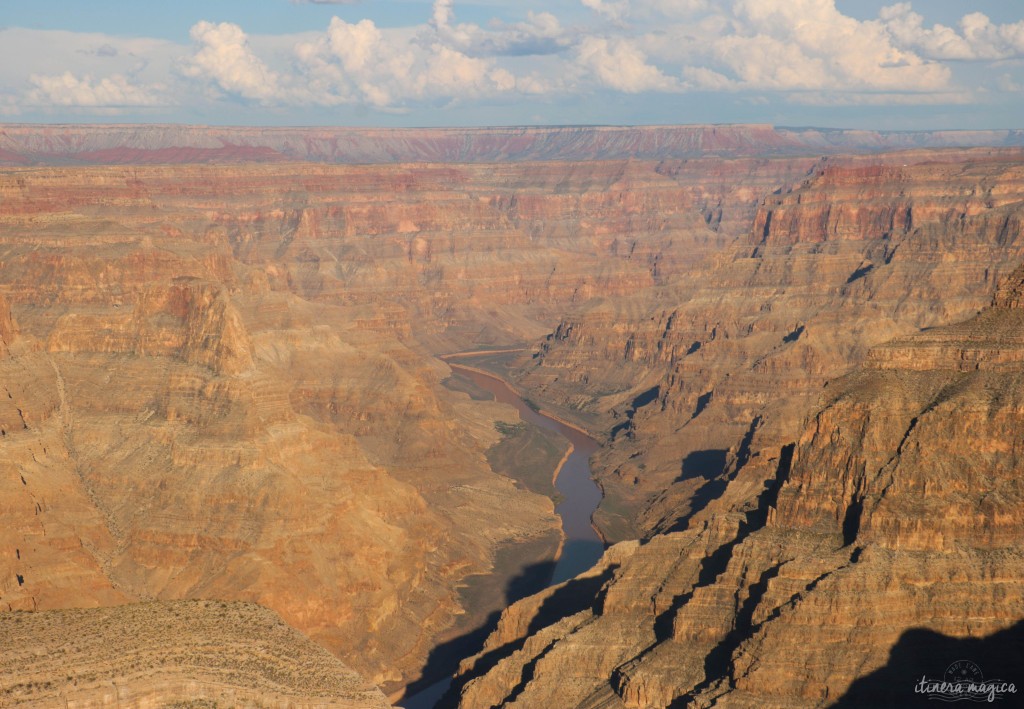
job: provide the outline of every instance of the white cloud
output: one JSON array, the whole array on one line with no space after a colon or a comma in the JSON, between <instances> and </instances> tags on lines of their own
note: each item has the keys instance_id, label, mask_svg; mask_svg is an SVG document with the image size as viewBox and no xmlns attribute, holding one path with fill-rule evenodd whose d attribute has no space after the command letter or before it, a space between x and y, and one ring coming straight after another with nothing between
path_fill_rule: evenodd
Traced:
<instances>
[{"instance_id":1,"label":"white cloud","mask_svg":"<svg viewBox=\"0 0 1024 709\"><path fill-rule=\"evenodd\" d=\"M610 40L603 38L587 37L580 43L577 62L596 77L604 86L628 93L637 93L647 91L671 91L678 89L678 82L664 74L656 67L647 63L646 57L641 50L629 41L618 38Z\"/></svg>"},{"instance_id":2,"label":"white cloud","mask_svg":"<svg viewBox=\"0 0 1024 709\"><path fill-rule=\"evenodd\" d=\"M247 34L240 24L196 22L190 46L151 38L17 28L0 29L0 97L8 97L0 112L32 114L33 107L73 106L99 113L117 105L181 107L181 113L164 112L171 120L194 119L197 109L205 115L246 109L233 97L269 107L278 115L331 121L334 115L322 108L345 105L383 112L402 112L491 103L488 121L512 104L523 115L556 115L559 107L597 88L629 94L695 91L733 94L722 100L723 109L755 97L771 97L774 108L785 102L816 105L957 104L969 98L1008 105L1024 81L1024 39L1024 21L999 24L979 12L968 14L952 27L929 22L926 0L891 4L874 19L860 20L843 14L833 0L580 0L574 14L561 5L478 23L461 21L456 0L419 0L420 17L403 27L375 22L377 4L362 2L366 19L348 22L335 16L327 26L297 34ZM473 120L459 113L458 123ZM502 0L506 14L514 6Z\"/></svg>"},{"instance_id":3,"label":"white cloud","mask_svg":"<svg viewBox=\"0 0 1024 709\"><path fill-rule=\"evenodd\" d=\"M462 52L475 56L508 56L541 55L560 52L570 45L572 40L552 13L527 11L527 20L514 23L492 22L489 30L472 23L451 24L454 16L452 0L434 0L431 24L438 39Z\"/></svg>"},{"instance_id":4,"label":"white cloud","mask_svg":"<svg viewBox=\"0 0 1024 709\"><path fill-rule=\"evenodd\" d=\"M947 26L936 24L929 28L925 28L923 16L913 11L910 2L902 2L882 9L879 14L891 36L902 46L920 51L924 56L935 59L966 60L993 60L1024 56L1024 21L1006 24L995 24L984 14L977 12L966 15L960 21L961 33Z\"/></svg>"},{"instance_id":5,"label":"white cloud","mask_svg":"<svg viewBox=\"0 0 1024 709\"><path fill-rule=\"evenodd\" d=\"M582 4L595 12L612 20L621 20L630 12L630 4L629 0L581 0Z\"/></svg>"},{"instance_id":6,"label":"white cloud","mask_svg":"<svg viewBox=\"0 0 1024 709\"><path fill-rule=\"evenodd\" d=\"M41 106L121 107L132 106L153 106L167 103L159 96L159 87L146 87L134 85L125 77L119 74L95 79L88 75L80 78L67 71L58 75L30 75L29 80L33 88L27 93L27 99L31 104Z\"/></svg>"},{"instance_id":7,"label":"white cloud","mask_svg":"<svg viewBox=\"0 0 1024 709\"><path fill-rule=\"evenodd\" d=\"M379 108L397 108L416 102L444 102L502 94L517 91L518 79L509 71L499 66L493 59L471 56L442 41L435 31L438 22L447 22L446 2L435 3L434 26L412 33L379 28L370 20L351 23L334 17L325 35L315 40L301 43L296 48L296 55L304 68L310 101L322 103L363 103Z\"/></svg>"},{"instance_id":8,"label":"white cloud","mask_svg":"<svg viewBox=\"0 0 1024 709\"><path fill-rule=\"evenodd\" d=\"M728 24L722 25L718 37L698 39L711 66L695 62L682 73L696 87L715 90L728 88L779 91L828 91L840 93L874 92L947 93L952 91L952 74L948 67L896 46L884 24L879 21L861 21L843 14L836 8L834 0L734 0Z\"/></svg>"},{"instance_id":9,"label":"white cloud","mask_svg":"<svg viewBox=\"0 0 1024 709\"><path fill-rule=\"evenodd\" d=\"M190 35L197 45L196 50L183 70L187 76L212 81L223 91L243 98L271 102L282 97L279 75L267 67L261 59L256 56L250 47L247 36L238 25L227 22L216 24L201 20L191 28Z\"/></svg>"}]
</instances>

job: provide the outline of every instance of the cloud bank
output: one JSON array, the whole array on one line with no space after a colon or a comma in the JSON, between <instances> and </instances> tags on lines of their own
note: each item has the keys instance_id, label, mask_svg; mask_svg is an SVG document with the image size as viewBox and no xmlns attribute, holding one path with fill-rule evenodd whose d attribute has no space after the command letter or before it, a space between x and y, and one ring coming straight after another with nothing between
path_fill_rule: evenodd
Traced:
<instances>
[{"instance_id":1,"label":"cloud bank","mask_svg":"<svg viewBox=\"0 0 1024 709\"><path fill-rule=\"evenodd\" d=\"M602 94L682 96L694 92L741 96L751 104L764 101L814 105L954 105L1019 89L1024 80L1024 20L1000 23L979 12L966 13L955 27L927 21L909 1L885 6L875 18L859 19L843 13L832 0L580 0L576 13L519 12L513 5L484 25L460 21L455 0L435 0L418 23L402 26L382 25L369 16L357 21L333 17L327 26L298 35L249 35L242 22L212 22L198 17L190 26L190 45L104 35L64 33L61 48L46 55L27 40L49 34L15 28L0 30L0 90L8 114L11 106L107 108L230 103L280 109L349 106L384 112L412 112L421 107L448 108L482 103L557 102ZM1000 63L981 83L960 78L974 66L983 67ZM354 5L351 0L292 0L323 4ZM366 2L347 11L372 14ZM9 61L21 47L17 64Z\"/></svg>"}]
</instances>

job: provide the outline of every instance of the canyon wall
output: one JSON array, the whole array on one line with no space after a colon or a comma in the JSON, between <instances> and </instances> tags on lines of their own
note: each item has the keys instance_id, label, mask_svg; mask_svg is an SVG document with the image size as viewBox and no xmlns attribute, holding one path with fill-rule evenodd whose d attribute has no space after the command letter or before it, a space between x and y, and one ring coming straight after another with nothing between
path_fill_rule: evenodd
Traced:
<instances>
[{"instance_id":1,"label":"canyon wall","mask_svg":"<svg viewBox=\"0 0 1024 709\"><path fill-rule=\"evenodd\" d=\"M871 157L822 159L809 174L778 193L764 197L741 237L716 253L696 271L672 277L655 290L632 297L593 302L559 324L540 346L520 360L516 380L538 397L592 417L612 438L594 465L606 494L598 519L611 539L681 528L692 513L721 493L730 476L761 449L778 449L815 403L824 383L862 361L868 348L896 336L970 316L986 303L999 277L1024 259L1020 204L1024 196L1020 152L924 152Z\"/></svg>"},{"instance_id":2,"label":"canyon wall","mask_svg":"<svg viewBox=\"0 0 1024 709\"><path fill-rule=\"evenodd\" d=\"M942 679L951 662L966 658L981 668L986 678L1019 683L1019 658L1024 654L1021 525L1024 509L1019 438L1024 397L1021 377L1024 267L1005 277L990 305L970 320L911 334L869 349L860 368L827 384L817 409L784 445L754 452L716 499L692 515L685 529L612 546L592 572L509 607L480 655L465 661L459 683L462 706L729 707L908 706L927 699L914 691L922 677ZM1015 221L1021 208L986 195L990 204L976 211ZM966 218L952 234L987 234Z\"/></svg>"},{"instance_id":3,"label":"canyon wall","mask_svg":"<svg viewBox=\"0 0 1024 709\"><path fill-rule=\"evenodd\" d=\"M485 452L501 438L494 421L516 421L513 409L468 398L441 386L450 370L432 354L525 342L548 333L565 313L593 300L649 291L692 269L733 237L730 230L752 218L759 194L806 174L812 158L728 161L359 166L283 165L11 168L0 174L0 446L4 450L0 498L0 604L7 609L33 610L114 605L141 599L233 599L261 603L391 692L417 677L431 649L481 614L465 607L460 590L471 577L492 570L498 551L523 541L557 547L558 524L549 501L490 471Z\"/></svg>"},{"instance_id":4,"label":"canyon wall","mask_svg":"<svg viewBox=\"0 0 1024 709\"><path fill-rule=\"evenodd\" d=\"M322 147L312 130L5 128L4 160L65 164L0 169L0 607L12 612L190 598L247 601L265 606L391 694L417 679L431 651L479 620L460 591L514 544L558 545L552 502L491 471L486 454L515 411L450 390L442 353L533 344L509 370L520 388L553 412L608 439L593 466L606 495L595 521L613 545L593 571L509 607L481 654L466 661L456 687L465 706L657 706L724 699L742 705L813 706L859 690L856 679L891 666L890 649L922 642L905 634L915 627L954 640L1011 632L1021 614L1014 579L1015 447L998 441L1012 430L1021 278L1005 278L1024 258L1020 234L1024 157L1018 149L920 150L861 157L829 157L850 135L753 127L523 130L513 151L514 130L385 132L358 148ZM398 161L428 154L467 162L329 166L356 158ZM985 486L969 489L978 470L956 450L958 436L984 455ZM856 134L862 148L885 149L897 136ZM604 153L625 158L559 162L550 157ZM888 626L878 618L875 598L900 613ZM998 282L997 302L969 324L942 328L985 309ZM130 160L188 165L72 166ZM480 159L513 157L543 162L476 164ZM973 594L984 594L977 617L964 613ZM898 141L953 141L956 137L907 135ZM1014 142L1010 133L965 140Z\"/></svg>"}]
</instances>

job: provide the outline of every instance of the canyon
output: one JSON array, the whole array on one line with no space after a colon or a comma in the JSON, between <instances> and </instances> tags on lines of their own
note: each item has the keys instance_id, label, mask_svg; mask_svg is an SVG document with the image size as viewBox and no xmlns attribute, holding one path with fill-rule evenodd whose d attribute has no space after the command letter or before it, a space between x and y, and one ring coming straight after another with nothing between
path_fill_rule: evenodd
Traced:
<instances>
[{"instance_id":1,"label":"canyon","mask_svg":"<svg viewBox=\"0 0 1024 709\"><path fill-rule=\"evenodd\" d=\"M900 703L902 685L945 669L939 650L992 637L1018 652L1021 496L1016 451L1024 166L1019 132L899 134L741 126L390 131L6 125L0 136L0 328L0 520L0 629L19 639L12 620L82 609L75 623L144 625L191 602L198 619L228 601L238 617L289 634L280 654L327 667L347 679L309 694L287 682L268 685L259 670L227 678L208 654L195 661L210 697L273 696L314 706L378 705L430 676L431 657L501 613L484 645L464 659L446 701L464 706L819 706L835 702ZM590 463L604 496L593 520L608 548L595 567L548 589L486 597L555 555L562 538L552 490L508 477L495 452L523 425L515 408L453 385L449 353L516 349L492 368L547 412L595 435L604 445ZM131 685L126 702L185 692L171 660L147 649L163 669L153 685ZM235 654L252 638L230 616L174 632L229 638ZM70 692L53 667L38 667L25 702ZM1012 681L1014 669L978 644L975 661ZM108 675L135 671L105 657ZM898 682L870 682L890 667Z\"/></svg>"}]
</instances>

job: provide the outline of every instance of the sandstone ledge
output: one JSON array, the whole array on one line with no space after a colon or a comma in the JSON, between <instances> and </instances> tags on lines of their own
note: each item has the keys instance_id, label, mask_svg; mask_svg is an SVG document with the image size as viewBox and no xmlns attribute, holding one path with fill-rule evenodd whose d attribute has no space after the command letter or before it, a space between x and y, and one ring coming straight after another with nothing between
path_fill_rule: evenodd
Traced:
<instances>
[{"instance_id":1,"label":"sandstone ledge","mask_svg":"<svg viewBox=\"0 0 1024 709\"><path fill-rule=\"evenodd\" d=\"M9 612L0 614L0 706L89 708L108 707L143 709L204 702L227 706L302 709L376 709L389 706L382 693L322 648L282 622L274 612L253 604L212 601L181 601L144 603L98 609L55 610L35 613Z\"/></svg>"}]
</instances>

